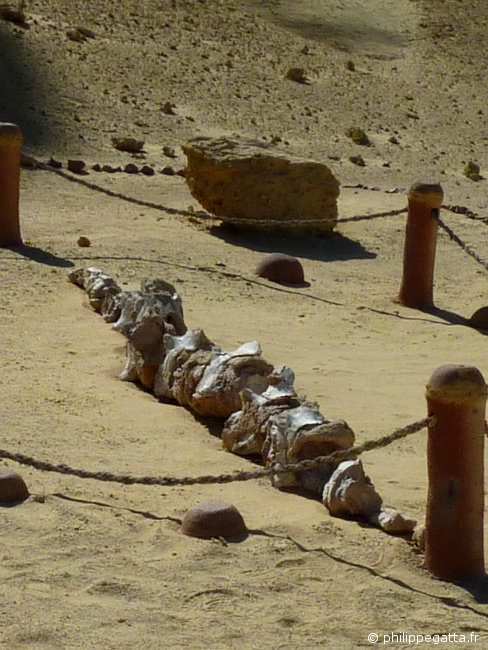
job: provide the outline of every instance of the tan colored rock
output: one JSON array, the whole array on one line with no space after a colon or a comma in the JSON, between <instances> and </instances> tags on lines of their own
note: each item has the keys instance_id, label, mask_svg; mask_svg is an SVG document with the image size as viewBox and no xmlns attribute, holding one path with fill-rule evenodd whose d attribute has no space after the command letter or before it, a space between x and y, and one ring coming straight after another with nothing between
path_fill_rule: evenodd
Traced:
<instances>
[{"instance_id":1,"label":"tan colored rock","mask_svg":"<svg viewBox=\"0 0 488 650\"><path fill-rule=\"evenodd\" d=\"M370 519L370 523L378 526L388 533L397 535L412 533L417 525L417 521L408 515L401 512L393 508L385 507L373 514Z\"/></svg>"},{"instance_id":2,"label":"tan colored rock","mask_svg":"<svg viewBox=\"0 0 488 650\"><path fill-rule=\"evenodd\" d=\"M185 176L191 192L206 210L217 216L242 220L241 225L254 228L296 230L309 233L326 232L333 229L337 218L337 200L339 193L339 183L325 164L293 157L269 144L253 141L200 137L192 140L183 148L188 160ZM316 221L316 223L299 223Z\"/></svg>"}]
</instances>

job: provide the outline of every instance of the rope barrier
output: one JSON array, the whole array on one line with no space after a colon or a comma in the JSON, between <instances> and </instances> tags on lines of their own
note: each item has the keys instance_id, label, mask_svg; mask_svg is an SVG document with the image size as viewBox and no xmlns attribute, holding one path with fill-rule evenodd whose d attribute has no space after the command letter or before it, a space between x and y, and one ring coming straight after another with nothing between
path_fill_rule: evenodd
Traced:
<instances>
[{"instance_id":1,"label":"rope barrier","mask_svg":"<svg viewBox=\"0 0 488 650\"><path fill-rule=\"evenodd\" d=\"M38 470L76 476L85 479L93 479L105 482L113 482L128 485L139 484L143 485L174 486L185 486L201 484L219 484L256 479L278 473L294 472L308 470L321 465L357 458L362 453L388 445L395 441L435 424L435 416L429 416L394 431L390 434L375 440L370 440L360 445L336 451L328 455L305 460L284 466L277 464L269 467L251 471L241 471L218 475L207 475L196 477L159 477L149 476L137 477L126 474L116 474L109 472L97 472L73 468L65 464L54 464L46 461L42 461L23 454L0 449L0 458L11 460L23 465L31 466Z\"/></svg>"},{"instance_id":2,"label":"rope barrier","mask_svg":"<svg viewBox=\"0 0 488 650\"><path fill-rule=\"evenodd\" d=\"M279 225L284 226L303 225L314 225L330 223L331 219L289 220L283 220L273 219L263 220L236 218L223 216L215 216L202 211L195 212L186 210L182 210L143 200L128 196L119 192L114 191L82 178L78 178L59 169L53 168L46 164L31 158L35 165L34 168L53 173L69 181L78 183L90 189L101 192L111 197L116 198L142 206L162 211L171 214L211 220L218 220L222 222L237 225L251 225L268 226ZM406 212L407 208L393 210L366 215L358 215L351 217L341 218L334 221L334 223L342 223L366 220L390 216L395 216Z\"/></svg>"},{"instance_id":3,"label":"rope barrier","mask_svg":"<svg viewBox=\"0 0 488 650\"><path fill-rule=\"evenodd\" d=\"M481 265L488 271L488 262L482 258L457 235L454 232L440 217L437 213L434 212L434 217L437 221L440 227L448 234L449 238L461 247L466 253L472 257Z\"/></svg>"}]
</instances>

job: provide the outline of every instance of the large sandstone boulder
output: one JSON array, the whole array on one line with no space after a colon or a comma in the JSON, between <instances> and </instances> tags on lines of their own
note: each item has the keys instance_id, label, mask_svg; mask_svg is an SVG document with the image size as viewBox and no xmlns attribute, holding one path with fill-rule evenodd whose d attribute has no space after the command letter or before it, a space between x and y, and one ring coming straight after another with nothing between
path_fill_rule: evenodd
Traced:
<instances>
[{"instance_id":1,"label":"large sandstone boulder","mask_svg":"<svg viewBox=\"0 0 488 650\"><path fill-rule=\"evenodd\" d=\"M333 229L337 219L337 200L339 193L339 183L325 164L292 157L269 144L253 141L197 137L182 147L188 159L185 175L191 193L207 211L219 217L237 220L236 225L255 228L296 230L309 233L327 232Z\"/></svg>"}]
</instances>

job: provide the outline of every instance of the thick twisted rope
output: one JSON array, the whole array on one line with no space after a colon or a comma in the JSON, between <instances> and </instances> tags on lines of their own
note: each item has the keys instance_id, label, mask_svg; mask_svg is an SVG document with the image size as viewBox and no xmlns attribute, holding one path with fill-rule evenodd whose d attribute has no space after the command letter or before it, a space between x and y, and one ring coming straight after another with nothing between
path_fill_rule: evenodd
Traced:
<instances>
[{"instance_id":1,"label":"thick twisted rope","mask_svg":"<svg viewBox=\"0 0 488 650\"><path fill-rule=\"evenodd\" d=\"M245 481L264 477L272 474L308 470L332 462L341 462L345 460L354 459L364 452L386 446L397 440L417 432L428 426L433 426L434 420L433 416L429 416L423 419L396 430L380 439L370 440L360 445L336 451L328 455L305 460L284 466L277 464L262 469L215 475L207 475L196 477L155 477L151 476L137 477L126 474L116 474L109 472L96 472L73 468L64 464L55 464L33 458L29 456L0 449L0 458L11 460L23 465L31 466L38 470L76 476L80 478L119 483L127 485L139 484L143 485L172 486L184 486L202 484L226 483L238 481Z\"/></svg>"}]
</instances>

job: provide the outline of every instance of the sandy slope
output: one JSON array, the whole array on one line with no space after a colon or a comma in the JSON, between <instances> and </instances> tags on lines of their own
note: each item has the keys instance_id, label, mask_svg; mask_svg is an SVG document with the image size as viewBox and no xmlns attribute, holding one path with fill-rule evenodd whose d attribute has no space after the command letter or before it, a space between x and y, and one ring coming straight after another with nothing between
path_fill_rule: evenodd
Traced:
<instances>
[{"instance_id":1,"label":"sandy slope","mask_svg":"<svg viewBox=\"0 0 488 650\"><path fill-rule=\"evenodd\" d=\"M271 363L285 363L295 369L297 390L318 402L325 416L345 418L362 442L425 416L424 386L433 369L444 362L474 363L488 377L485 335L456 323L486 303L486 271L441 234L436 271L436 314L422 314L393 303L400 281L404 217L346 224L331 240L261 236L210 229L188 218L110 197L44 171L22 171L22 227L27 246L20 251L0 250L2 447L78 467L144 475L197 475L249 468L250 462L222 451L214 423L199 422L183 408L163 403L117 378L124 362L123 340L88 307L82 293L65 281L68 269L85 264L98 264L128 287L136 287L142 276L157 275L174 283L182 295L187 325L202 328L216 343L230 348L255 338ZM126 133L146 137L146 161L156 167L185 164L178 146L190 135L234 133L256 137L280 136L292 151L327 161L343 184L361 183L381 190L342 188L340 216L404 207L405 195L382 190L407 187L422 171L442 180L447 203L466 205L479 213L486 207L485 182L473 183L461 174L466 160L486 165L485 115L486 90L478 83L486 55L479 47L487 14L481 2L329 2L326 16L310 1L299 15L292 3L168 2L110 2L74 3L44 0L26 3L29 30L0 23L0 48L16 58L17 72L2 58L0 117L23 123L27 149L40 156L83 157L87 162L128 163L131 158L110 148L111 136ZM176 488L123 487L19 468L36 499L3 511L0 575L0 647L13 648L356 648L369 646L367 633L479 633L478 648L488 634L486 597L475 590L430 579L408 542L355 523L331 518L320 503L299 495L280 493L263 480L219 486ZM425 433L421 433L387 449L364 456L364 464L386 502L423 518L426 492ZM236 504L252 532L246 540L226 546L181 536L177 522L196 501L218 498ZM184 211L195 204L180 176L132 177L91 172L87 179L126 195ZM310 286L287 294L270 283L255 284L253 270L264 251L281 250L301 257ZM488 249L488 230L484 224L445 212L444 217L482 256ZM365 150L349 142L343 131L353 123L365 127L375 145ZM80 44L66 40L65 30L79 23L96 30L96 38ZM283 79L289 65L305 66L312 82L306 87ZM363 169L352 165L347 158L360 152L367 162ZM80 233L93 240L88 250L75 245ZM162 155L164 145L176 147L176 160ZM166 101L174 102L176 116L160 111ZM401 144L387 142L394 133Z\"/></svg>"}]
</instances>

